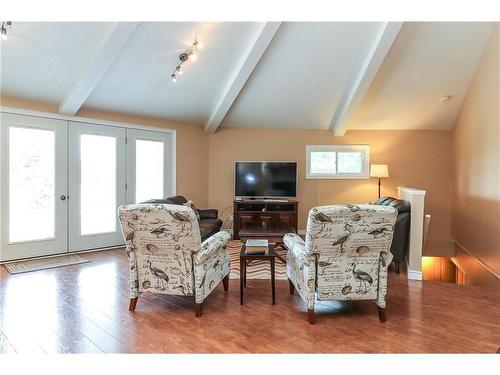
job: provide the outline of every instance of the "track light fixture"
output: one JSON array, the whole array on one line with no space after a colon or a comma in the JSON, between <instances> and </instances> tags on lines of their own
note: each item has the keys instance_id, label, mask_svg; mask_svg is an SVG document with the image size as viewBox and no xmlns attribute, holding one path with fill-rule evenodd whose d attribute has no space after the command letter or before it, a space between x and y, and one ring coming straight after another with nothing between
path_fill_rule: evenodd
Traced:
<instances>
[{"instance_id":1,"label":"track light fixture","mask_svg":"<svg viewBox=\"0 0 500 375\"><path fill-rule=\"evenodd\" d=\"M179 62L175 67L172 72L170 76L172 80L172 82L176 82L178 77L179 76L183 74L183 64L189 61L194 61L196 60L196 56L195 52L199 47L200 49L200 44L196 39L192 44L189 49L186 50L179 54Z\"/></svg>"},{"instance_id":2,"label":"track light fixture","mask_svg":"<svg viewBox=\"0 0 500 375\"><path fill-rule=\"evenodd\" d=\"M0 32L1 40L6 40L8 39L7 32L7 27L11 29L12 27L12 22L10 21L2 21L1 24Z\"/></svg>"}]
</instances>

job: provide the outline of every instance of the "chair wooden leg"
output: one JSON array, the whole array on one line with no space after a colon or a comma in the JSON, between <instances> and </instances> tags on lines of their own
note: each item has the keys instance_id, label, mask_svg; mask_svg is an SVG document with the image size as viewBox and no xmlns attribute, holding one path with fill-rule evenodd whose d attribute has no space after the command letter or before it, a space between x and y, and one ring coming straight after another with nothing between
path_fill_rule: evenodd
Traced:
<instances>
[{"instance_id":1,"label":"chair wooden leg","mask_svg":"<svg viewBox=\"0 0 500 375\"><path fill-rule=\"evenodd\" d=\"M134 298L131 298L130 300L129 307L129 311L135 311L136 306L138 299L138 297Z\"/></svg>"},{"instance_id":2,"label":"chair wooden leg","mask_svg":"<svg viewBox=\"0 0 500 375\"><path fill-rule=\"evenodd\" d=\"M385 322L387 320L386 315L385 308L381 308L380 306L377 306L379 315L379 318L381 322Z\"/></svg>"},{"instance_id":3,"label":"chair wooden leg","mask_svg":"<svg viewBox=\"0 0 500 375\"><path fill-rule=\"evenodd\" d=\"M196 317L201 317L202 313L202 303L195 303L195 313Z\"/></svg>"},{"instance_id":4,"label":"chair wooden leg","mask_svg":"<svg viewBox=\"0 0 500 375\"><path fill-rule=\"evenodd\" d=\"M315 324L316 322L315 313L314 315L314 310L312 309L313 310L308 310L308 320L310 324Z\"/></svg>"},{"instance_id":5,"label":"chair wooden leg","mask_svg":"<svg viewBox=\"0 0 500 375\"><path fill-rule=\"evenodd\" d=\"M294 286L293 282L289 279L288 278L289 283L290 293L290 295L294 295L295 286Z\"/></svg>"},{"instance_id":6,"label":"chair wooden leg","mask_svg":"<svg viewBox=\"0 0 500 375\"><path fill-rule=\"evenodd\" d=\"M224 289L227 293L228 289L229 283L229 275L226 275L228 276L224 277L222 281Z\"/></svg>"}]
</instances>

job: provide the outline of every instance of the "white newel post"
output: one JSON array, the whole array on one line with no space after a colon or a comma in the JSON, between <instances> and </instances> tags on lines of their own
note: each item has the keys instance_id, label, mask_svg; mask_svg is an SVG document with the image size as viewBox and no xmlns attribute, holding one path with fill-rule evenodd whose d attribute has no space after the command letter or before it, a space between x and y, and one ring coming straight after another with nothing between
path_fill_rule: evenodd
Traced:
<instances>
[{"instance_id":1,"label":"white newel post","mask_svg":"<svg viewBox=\"0 0 500 375\"><path fill-rule=\"evenodd\" d=\"M408 279L417 280L422 280L422 256L423 242L424 222L425 216L424 211L424 207L426 191L404 187L398 187L399 198L409 202L411 207L411 219L409 243L408 266Z\"/></svg>"}]
</instances>

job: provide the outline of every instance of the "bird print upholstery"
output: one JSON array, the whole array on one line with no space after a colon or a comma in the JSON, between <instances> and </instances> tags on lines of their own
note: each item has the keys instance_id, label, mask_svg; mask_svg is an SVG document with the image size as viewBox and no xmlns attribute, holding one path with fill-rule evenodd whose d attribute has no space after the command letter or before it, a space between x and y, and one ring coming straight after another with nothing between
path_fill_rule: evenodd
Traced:
<instances>
[{"instance_id":1,"label":"bird print upholstery","mask_svg":"<svg viewBox=\"0 0 500 375\"><path fill-rule=\"evenodd\" d=\"M394 208L386 206L364 205L334 205L312 208L309 213L305 241L296 234L290 233L284 236L284 244L288 248L287 265L287 275L306 304L309 310L314 310L315 300L374 300L379 307L385 308L385 299L387 288L387 269L392 259L390 249L397 212Z\"/></svg>"},{"instance_id":2,"label":"bird print upholstery","mask_svg":"<svg viewBox=\"0 0 500 375\"><path fill-rule=\"evenodd\" d=\"M205 297L209 294L222 279L230 274L231 269L230 264L230 256L226 246L232 236L227 232L223 231L215 234L210 237L201 244L200 250L193 255L195 272L195 294L197 303L201 303Z\"/></svg>"},{"instance_id":3,"label":"bird print upholstery","mask_svg":"<svg viewBox=\"0 0 500 375\"><path fill-rule=\"evenodd\" d=\"M286 271L288 279L292 281L301 297L306 303L309 310L314 310L316 278L316 258L315 254L307 252L304 240L298 235L294 233L289 233L284 236L284 243L288 250L286 265Z\"/></svg>"},{"instance_id":4,"label":"bird print upholstery","mask_svg":"<svg viewBox=\"0 0 500 375\"><path fill-rule=\"evenodd\" d=\"M174 295L195 296L196 303L201 303L222 279L230 274L230 258L226 246L230 238L229 232L219 232L209 238L202 243L198 222L196 215L190 207L166 204L139 204L119 207L118 211L122 230L126 243L126 250L130 263L130 292L131 298L137 298L141 292L150 292Z\"/></svg>"}]
</instances>

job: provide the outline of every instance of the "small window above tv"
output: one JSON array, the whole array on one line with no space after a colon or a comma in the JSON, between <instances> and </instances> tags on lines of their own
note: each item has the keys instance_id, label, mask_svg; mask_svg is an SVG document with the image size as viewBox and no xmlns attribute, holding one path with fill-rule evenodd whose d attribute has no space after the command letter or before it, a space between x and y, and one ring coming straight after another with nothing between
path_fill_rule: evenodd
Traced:
<instances>
[{"instance_id":1,"label":"small window above tv","mask_svg":"<svg viewBox=\"0 0 500 375\"><path fill-rule=\"evenodd\" d=\"M306 179L362 179L369 178L369 145L306 145Z\"/></svg>"}]
</instances>

